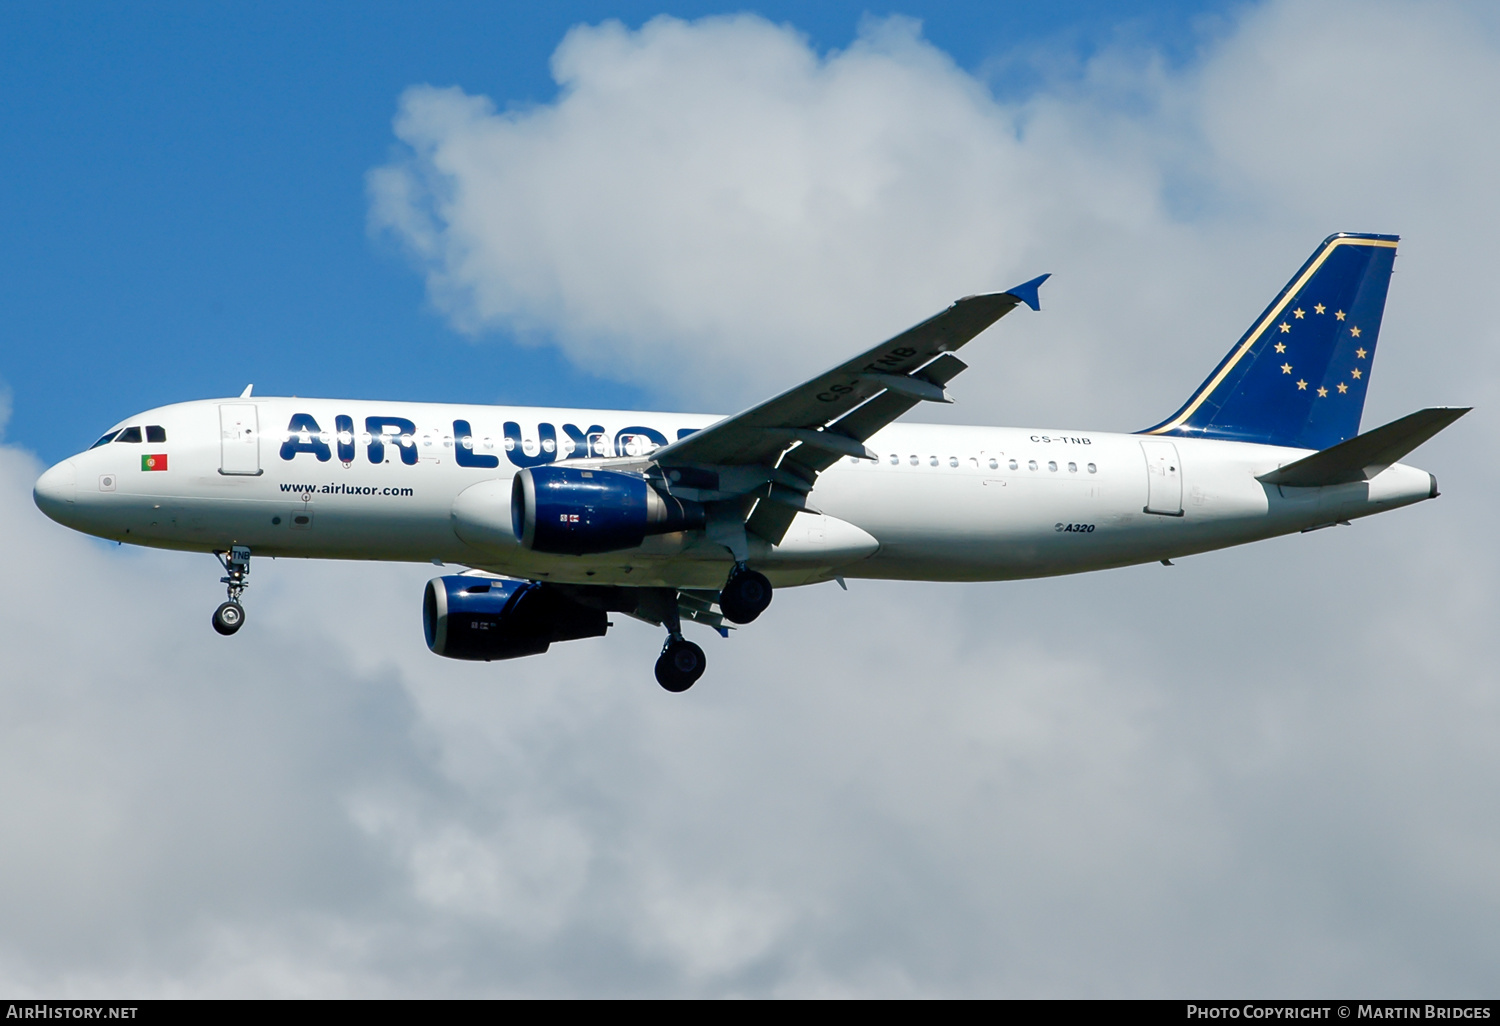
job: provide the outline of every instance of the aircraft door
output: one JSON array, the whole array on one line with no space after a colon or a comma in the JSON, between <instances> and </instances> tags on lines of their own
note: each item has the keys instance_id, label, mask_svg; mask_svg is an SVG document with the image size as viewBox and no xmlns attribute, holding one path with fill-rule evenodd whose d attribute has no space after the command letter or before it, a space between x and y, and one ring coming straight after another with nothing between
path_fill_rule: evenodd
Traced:
<instances>
[{"instance_id":1,"label":"aircraft door","mask_svg":"<svg viewBox=\"0 0 1500 1026\"><path fill-rule=\"evenodd\" d=\"M1182 478L1179 457L1174 443L1168 441L1153 440L1140 442L1147 465L1148 498L1143 512L1169 516L1182 516Z\"/></svg>"},{"instance_id":2,"label":"aircraft door","mask_svg":"<svg viewBox=\"0 0 1500 1026\"><path fill-rule=\"evenodd\" d=\"M221 437L221 474L230 475L259 476L262 472L260 466L260 442L258 428L257 407L253 404L220 404Z\"/></svg>"}]
</instances>

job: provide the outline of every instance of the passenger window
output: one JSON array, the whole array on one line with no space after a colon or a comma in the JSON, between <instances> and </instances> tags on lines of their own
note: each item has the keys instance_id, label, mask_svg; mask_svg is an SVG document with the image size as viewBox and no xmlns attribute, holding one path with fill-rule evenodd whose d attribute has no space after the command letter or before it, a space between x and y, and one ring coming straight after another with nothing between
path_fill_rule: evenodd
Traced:
<instances>
[{"instance_id":1,"label":"passenger window","mask_svg":"<svg viewBox=\"0 0 1500 1026\"><path fill-rule=\"evenodd\" d=\"M1088 463L1087 466L1087 471L1091 474L1096 473L1097 469L1095 463Z\"/></svg>"},{"instance_id":2,"label":"passenger window","mask_svg":"<svg viewBox=\"0 0 1500 1026\"><path fill-rule=\"evenodd\" d=\"M890 465L899 465L900 460L898 454L890 454Z\"/></svg>"},{"instance_id":3,"label":"passenger window","mask_svg":"<svg viewBox=\"0 0 1500 1026\"><path fill-rule=\"evenodd\" d=\"M1028 463L1028 469L1035 472L1038 468L1038 463L1034 460L1029 460Z\"/></svg>"},{"instance_id":4,"label":"passenger window","mask_svg":"<svg viewBox=\"0 0 1500 1026\"><path fill-rule=\"evenodd\" d=\"M999 465L998 460L991 458L988 463L990 469L998 469Z\"/></svg>"},{"instance_id":5,"label":"passenger window","mask_svg":"<svg viewBox=\"0 0 1500 1026\"><path fill-rule=\"evenodd\" d=\"M959 461L957 457L950 457L949 462L949 467L955 468L959 466Z\"/></svg>"},{"instance_id":6,"label":"passenger window","mask_svg":"<svg viewBox=\"0 0 1500 1026\"><path fill-rule=\"evenodd\" d=\"M919 465L920 461L919 457L916 455L911 455L909 461L911 466L915 466Z\"/></svg>"},{"instance_id":7,"label":"passenger window","mask_svg":"<svg viewBox=\"0 0 1500 1026\"><path fill-rule=\"evenodd\" d=\"M1010 470L1018 470L1018 463L1016 459L1011 459L1008 465Z\"/></svg>"},{"instance_id":8,"label":"passenger window","mask_svg":"<svg viewBox=\"0 0 1500 1026\"><path fill-rule=\"evenodd\" d=\"M1057 472L1058 466L1055 461L1048 461L1048 467L1049 471L1053 472Z\"/></svg>"},{"instance_id":9,"label":"passenger window","mask_svg":"<svg viewBox=\"0 0 1500 1026\"><path fill-rule=\"evenodd\" d=\"M1077 464L1073 462L1069 462L1067 465L1067 468L1070 473L1077 473Z\"/></svg>"},{"instance_id":10,"label":"passenger window","mask_svg":"<svg viewBox=\"0 0 1500 1026\"><path fill-rule=\"evenodd\" d=\"M141 429L137 425L123 430L116 436L115 441L122 443L140 443L142 439Z\"/></svg>"},{"instance_id":11,"label":"passenger window","mask_svg":"<svg viewBox=\"0 0 1500 1026\"><path fill-rule=\"evenodd\" d=\"M150 425L146 427L146 440L151 443L163 443L167 440L165 431L163 427L155 425Z\"/></svg>"},{"instance_id":12,"label":"passenger window","mask_svg":"<svg viewBox=\"0 0 1500 1026\"><path fill-rule=\"evenodd\" d=\"M107 444L113 440L117 433L113 431L106 434L93 444L90 448L95 448Z\"/></svg>"},{"instance_id":13,"label":"passenger window","mask_svg":"<svg viewBox=\"0 0 1500 1026\"><path fill-rule=\"evenodd\" d=\"M939 459L935 455L930 457L929 461L931 466L939 466Z\"/></svg>"}]
</instances>

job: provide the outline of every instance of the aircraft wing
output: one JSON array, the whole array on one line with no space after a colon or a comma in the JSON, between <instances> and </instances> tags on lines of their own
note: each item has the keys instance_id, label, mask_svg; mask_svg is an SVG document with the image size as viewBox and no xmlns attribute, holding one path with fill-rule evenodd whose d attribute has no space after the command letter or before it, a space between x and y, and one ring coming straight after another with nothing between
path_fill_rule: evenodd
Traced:
<instances>
[{"instance_id":1,"label":"aircraft wing","mask_svg":"<svg viewBox=\"0 0 1500 1026\"><path fill-rule=\"evenodd\" d=\"M1039 309L1038 288L1050 275L1043 275L1006 292L964 297L942 312L862 354L782 394L656 451L651 460L666 472L667 481L685 483L698 498L709 501L752 496L761 501L739 504L736 518L773 544L780 541L819 473L843 456L874 458L862 442L921 401L948 401L943 386L967 366L952 353L1020 304Z\"/></svg>"}]
</instances>

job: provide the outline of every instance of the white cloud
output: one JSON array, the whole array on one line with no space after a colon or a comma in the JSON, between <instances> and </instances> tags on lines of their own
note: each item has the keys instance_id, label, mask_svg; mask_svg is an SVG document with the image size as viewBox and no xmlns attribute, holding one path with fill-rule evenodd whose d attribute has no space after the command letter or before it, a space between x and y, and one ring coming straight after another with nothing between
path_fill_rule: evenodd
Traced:
<instances>
[{"instance_id":1,"label":"white cloud","mask_svg":"<svg viewBox=\"0 0 1500 1026\"><path fill-rule=\"evenodd\" d=\"M370 174L374 222L397 233L427 268L434 301L467 330L499 325L554 334L578 364L677 386L706 377L720 386L747 375L756 389L786 380L788 362L798 368L938 309L959 292L979 290L1023 272L1018 251L1005 238L1029 233L1042 212L1014 199L1036 193L1047 172L1016 139L1015 117L992 103L981 86L917 36L914 22L873 22L849 50L821 61L795 32L744 14L689 24L663 16L632 33L616 23L572 30L553 59L563 97L554 105L507 113L456 89L413 88L404 96L395 128L412 158Z\"/></svg>"},{"instance_id":2,"label":"white cloud","mask_svg":"<svg viewBox=\"0 0 1500 1026\"><path fill-rule=\"evenodd\" d=\"M1046 269L1057 273L1044 290L1045 316L1012 318L965 355L976 367L956 388L965 404L947 416L1135 428L1170 412L1329 230L1401 231L1409 238L1390 309L1394 328L1408 309L1448 332L1489 332L1488 324L1459 322L1466 306L1422 302L1435 291L1481 289L1494 210L1483 172L1500 157L1491 134L1476 130L1499 86L1494 32L1482 7L1329 3L1254 8L1196 64L1169 72L1150 53L1108 52L1071 78L1022 102L1000 103L903 20L869 21L850 48L819 58L794 31L745 15L688 23L660 17L634 33L615 23L573 29L553 59L561 93L555 103L505 111L460 90L414 87L403 97L395 127L407 156L371 173L372 224L404 241L426 275L433 300L460 328L550 340L580 366L648 383L674 404L728 408L753 401L910 324L968 292L1006 287ZM1453 377L1441 362L1441 373L1412 372L1435 386Z\"/></svg>"},{"instance_id":3,"label":"white cloud","mask_svg":"<svg viewBox=\"0 0 1500 1026\"><path fill-rule=\"evenodd\" d=\"M793 31L748 17L575 28L555 56L556 102L498 113L484 98L416 87L403 98L396 126L408 156L371 174L372 221L410 243L438 307L466 331L512 331L557 345L575 362L651 384L678 404L727 408L757 399L935 310L955 296L1052 270L1041 317L1016 316L964 354L975 366L956 387L965 405L935 415L987 421L1138 427L1173 409L1324 233L1341 229L1405 234L1367 424L1431 403L1483 402L1496 394L1495 330L1488 306L1489 242L1500 213L1487 177L1500 152L1482 126L1500 90L1500 45L1492 12L1478 4L1326 3L1249 7L1191 64L1174 70L1147 51L1114 50L1020 102L1000 102L901 19L868 22L848 50L817 57ZM857 742L836 749L864 771L846 779L852 795L883 794L899 846L923 848L926 879L952 878L983 912L933 897L906 922L965 924L996 988L1079 993L1170 986L1173 958L1190 979L1313 990L1336 978L1370 984L1467 979L1396 940L1371 940L1372 921L1394 937L1416 920L1449 923L1480 949L1461 894L1492 908L1493 890L1472 867L1495 852L1474 788L1433 804L1439 778L1417 767L1441 749L1468 780L1495 780L1472 725L1494 723L1494 676L1471 642L1494 611L1491 544L1448 542L1476 528L1492 495L1475 442L1496 431L1485 409L1423 451L1451 493L1443 505L1352 534L1197 560L1192 581L1144 573L985 590L880 590L904 615L864 605L827 640L798 636L791 647L854 690L855 738L916 736L905 776ZM931 988L958 981L909 945L841 973L790 973L801 987ZM848 950L879 902L827 899L838 883L813 884L849 929L830 950ZM1454 842L1418 855L1384 834L1407 816ZM1026 840L1012 849L985 831L994 807ZM951 682L937 713L903 689ZM1471 867L1421 880L1408 857ZM993 875L951 853L1007 851ZM956 616L989 640L974 644L938 624ZM1072 613L1055 621L1038 610L1063 594ZM1069 928L1064 894L1077 895L1078 932ZM1029 924L1015 935L994 923L1014 914ZM876 875L901 862L894 852L869 864ZM869 680L903 682L865 700ZM1403 905L1377 910L1382 887Z\"/></svg>"},{"instance_id":4,"label":"white cloud","mask_svg":"<svg viewBox=\"0 0 1500 1026\"><path fill-rule=\"evenodd\" d=\"M218 571L208 558L115 549L74 537L33 511L25 488L39 468L11 449L0 449L0 575L28 585L0 592L6 685L0 692L0 976L12 993L261 994L1098 994L1477 991L1490 976L1500 836L1489 808L1500 765L1491 741L1499 722L1485 626L1495 610L1493 553L1477 559L1460 540L1473 520L1461 502L1422 507L1342 531L1092 578L984 586L858 584L783 593L763 621L726 642L705 638L711 674L687 696L667 696L649 679L657 633L637 624L512 664L465 665L432 658L421 645L417 597L427 568L275 561L257 565L246 631L227 641L208 629Z\"/></svg>"},{"instance_id":5,"label":"white cloud","mask_svg":"<svg viewBox=\"0 0 1500 1026\"><path fill-rule=\"evenodd\" d=\"M785 592L755 627L707 643L710 675L687 696L666 696L649 678L660 638L636 624L537 658L477 667L438 660L422 648L417 597L430 568L258 562L245 632L227 641L208 629L219 574L209 558L117 550L69 535L31 507L32 460L0 446L0 808L0 981L10 993L263 994L1478 994L1491 988L1496 951L1500 705L1488 639L1497 611L1490 412L1480 410L1421 451L1448 493L1439 502L1307 537L1094 577L980 586L865 584ZM575 360L726 404L754 398L970 292L1054 269L1042 317L1016 318L967 353L964 417L1136 426L1180 398L1327 230L1405 232L1372 401L1375 415L1496 392L1486 248L1499 207L1481 174L1494 144L1482 131L1500 61L1485 13L1465 6L1329 3L1254 8L1187 69L1114 52L1022 104L1001 105L902 22L872 23L848 51L819 59L796 34L749 17L576 29L558 51L559 101L509 113L453 91L410 91L397 121L409 158L371 176L376 222L398 232L428 272L434 300L460 324L553 338Z\"/></svg>"}]
</instances>

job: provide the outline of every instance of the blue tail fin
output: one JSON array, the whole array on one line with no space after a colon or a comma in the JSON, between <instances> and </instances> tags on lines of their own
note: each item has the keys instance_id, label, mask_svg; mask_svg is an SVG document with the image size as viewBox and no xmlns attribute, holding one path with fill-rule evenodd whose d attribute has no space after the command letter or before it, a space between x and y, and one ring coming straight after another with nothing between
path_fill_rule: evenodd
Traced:
<instances>
[{"instance_id":1,"label":"blue tail fin","mask_svg":"<svg viewBox=\"0 0 1500 1026\"><path fill-rule=\"evenodd\" d=\"M1396 250L1398 236L1339 233L1326 239L1182 408L1169 419L1140 433L1221 438L1321 450L1357 435Z\"/></svg>"}]
</instances>

